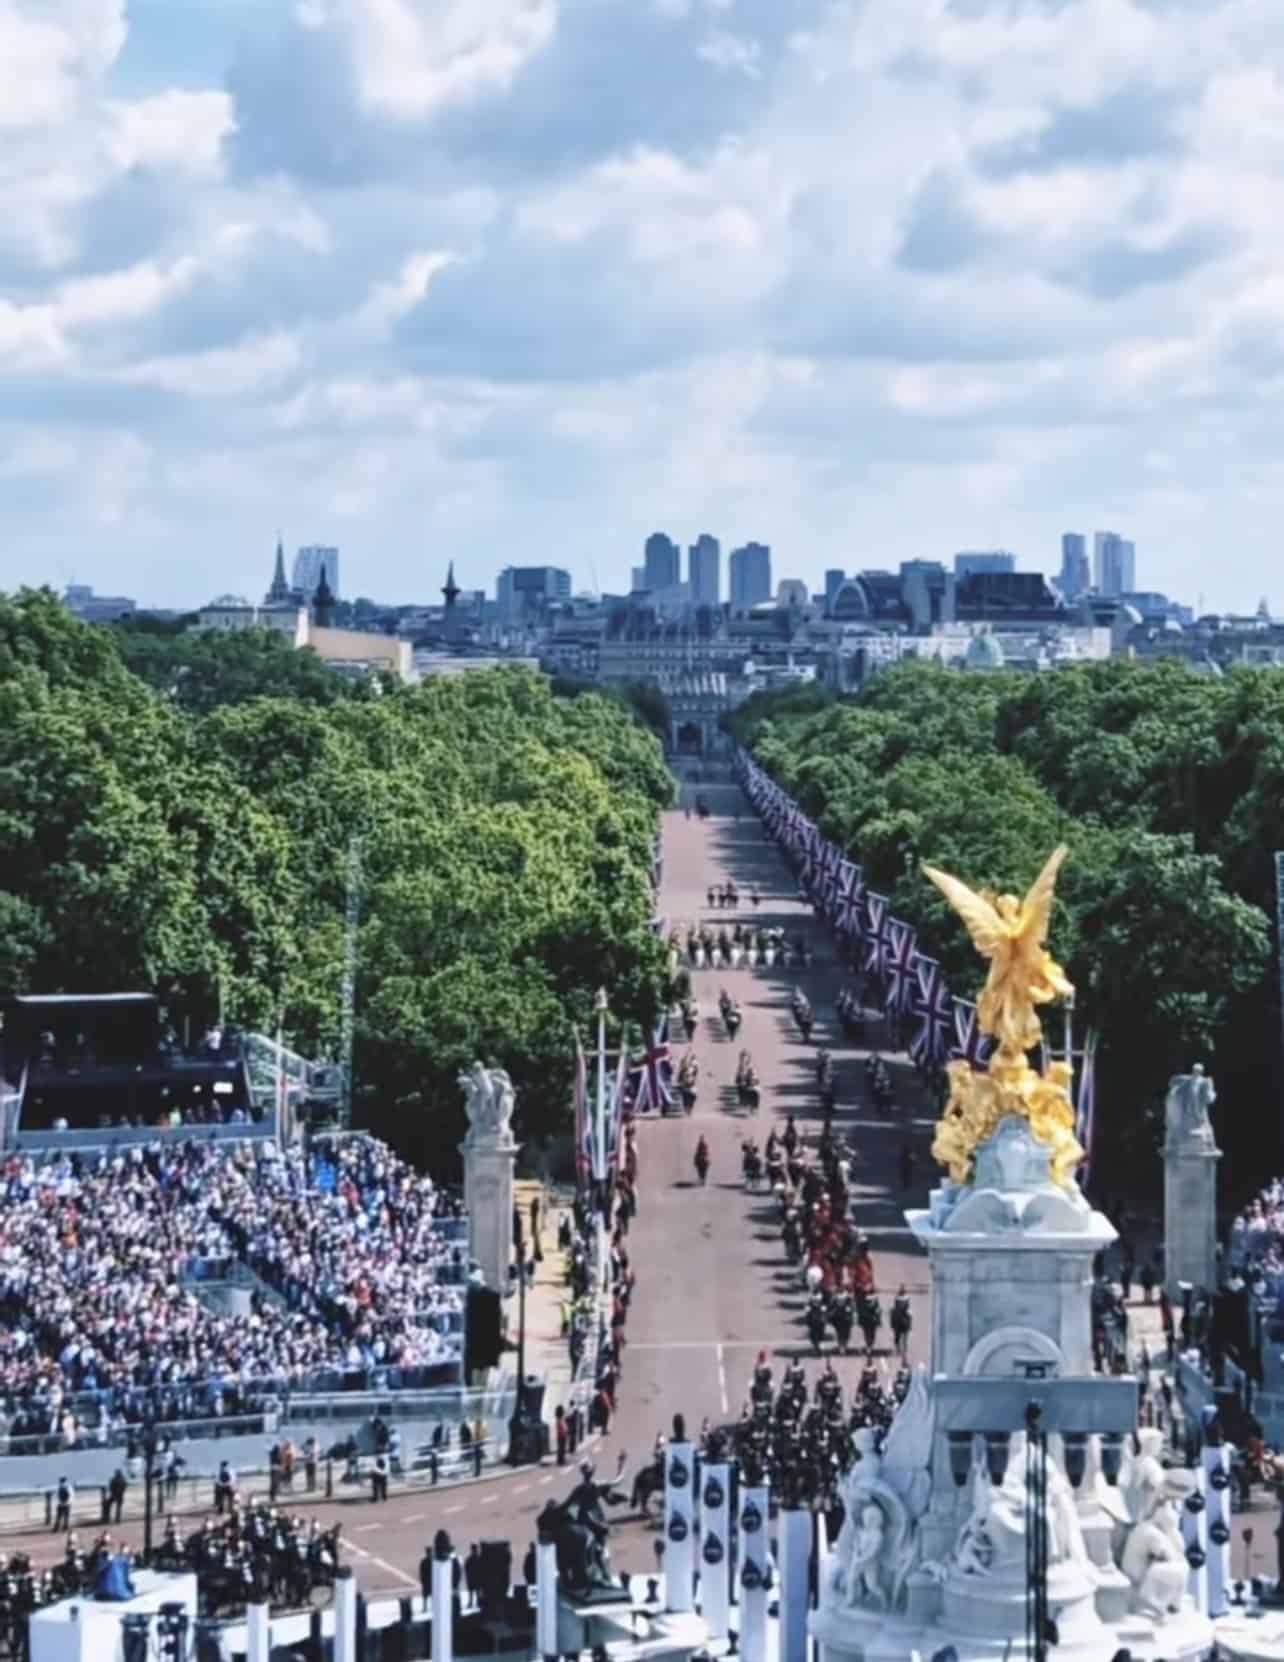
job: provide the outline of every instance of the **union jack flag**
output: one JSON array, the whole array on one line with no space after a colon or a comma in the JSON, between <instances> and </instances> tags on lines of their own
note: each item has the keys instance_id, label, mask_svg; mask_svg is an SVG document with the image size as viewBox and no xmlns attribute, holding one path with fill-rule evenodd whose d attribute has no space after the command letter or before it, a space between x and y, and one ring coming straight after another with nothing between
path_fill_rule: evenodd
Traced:
<instances>
[{"instance_id":1,"label":"union jack flag","mask_svg":"<svg viewBox=\"0 0 1284 1662\"><path fill-rule=\"evenodd\" d=\"M887 925L888 945L884 956L886 979L885 1008L889 1014L911 1010L916 984L913 965L916 955L916 934L913 928L896 920L889 920Z\"/></svg>"},{"instance_id":2,"label":"union jack flag","mask_svg":"<svg viewBox=\"0 0 1284 1662\"><path fill-rule=\"evenodd\" d=\"M671 1069L671 1053L669 1039L669 1017L665 1013L655 1029L650 1042L640 1057L634 1059L633 1070L637 1077L632 1105L638 1113L654 1111L672 1105L673 1097L669 1084Z\"/></svg>"},{"instance_id":3,"label":"union jack flag","mask_svg":"<svg viewBox=\"0 0 1284 1662\"><path fill-rule=\"evenodd\" d=\"M864 968L867 975L882 977L885 969L885 957L888 947L888 899L872 891L865 892L867 950Z\"/></svg>"},{"instance_id":4,"label":"union jack flag","mask_svg":"<svg viewBox=\"0 0 1284 1662\"><path fill-rule=\"evenodd\" d=\"M575 1069L573 1093L575 1121L575 1138L577 1179L585 1189L598 1174L597 1168L593 1116L589 1108L587 1097L587 1072L584 1053L577 1033L575 1044Z\"/></svg>"},{"instance_id":5,"label":"union jack flag","mask_svg":"<svg viewBox=\"0 0 1284 1662\"><path fill-rule=\"evenodd\" d=\"M975 1003L955 998L954 1005L955 1037L956 1041L952 1054L953 1059L962 1059L975 1069L986 1067L993 1044L992 1037L983 1033L979 1025Z\"/></svg>"},{"instance_id":6,"label":"union jack flag","mask_svg":"<svg viewBox=\"0 0 1284 1662\"><path fill-rule=\"evenodd\" d=\"M936 960L918 953L916 957L916 988L913 1008L920 1021L919 1030L911 1045L910 1054L916 1065L924 1069L940 1065L945 1059L955 1028L954 1012L955 1003Z\"/></svg>"},{"instance_id":7,"label":"union jack flag","mask_svg":"<svg viewBox=\"0 0 1284 1662\"><path fill-rule=\"evenodd\" d=\"M853 934L859 934L861 925L860 911L864 890L862 867L844 859L838 866L838 893L836 923L839 928Z\"/></svg>"}]
</instances>

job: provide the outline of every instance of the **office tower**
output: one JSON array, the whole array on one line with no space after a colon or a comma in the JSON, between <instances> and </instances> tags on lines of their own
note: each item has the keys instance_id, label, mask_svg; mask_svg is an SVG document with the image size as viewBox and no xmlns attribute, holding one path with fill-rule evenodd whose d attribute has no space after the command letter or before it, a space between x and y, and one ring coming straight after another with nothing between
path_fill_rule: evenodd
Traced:
<instances>
[{"instance_id":1,"label":"office tower","mask_svg":"<svg viewBox=\"0 0 1284 1662\"><path fill-rule=\"evenodd\" d=\"M672 588L681 582L679 546L665 534L656 531L647 538L644 547L645 586L649 590Z\"/></svg>"},{"instance_id":2,"label":"office tower","mask_svg":"<svg viewBox=\"0 0 1284 1662\"><path fill-rule=\"evenodd\" d=\"M301 594L305 602L310 602L320 582L321 573L324 566L328 589L332 597L337 599L340 593L339 566L339 550L336 546L306 545L297 550L293 565L292 588Z\"/></svg>"},{"instance_id":3,"label":"office tower","mask_svg":"<svg viewBox=\"0 0 1284 1662\"><path fill-rule=\"evenodd\" d=\"M500 572L496 586L497 608L501 622L510 623L533 620L553 605L568 602L571 596L571 579L568 570L547 566L509 567Z\"/></svg>"},{"instance_id":4,"label":"office tower","mask_svg":"<svg viewBox=\"0 0 1284 1662\"><path fill-rule=\"evenodd\" d=\"M985 573L1009 574L1015 572L1015 555L1009 551L996 550L992 551L965 551L954 554L954 576L961 578L967 576Z\"/></svg>"},{"instance_id":5,"label":"office tower","mask_svg":"<svg viewBox=\"0 0 1284 1662\"><path fill-rule=\"evenodd\" d=\"M730 604L734 610L743 611L770 600L772 595L771 564L771 547L755 542L751 542L732 551L729 557Z\"/></svg>"},{"instance_id":6,"label":"office tower","mask_svg":"<svg viewBox=\"0 0 1284 1662\"><path fill-rule=\"evenodd\" d=\"M646 577L645 566L632 566L631 571L631 593L637 593L646 590Z\"/></svg>"},{"instance_id":7,"label":"office tower","mask_svg":"<svg viewBox=\"0 0 1284 1662\"><path fill-rule=\"evenodd\" d=\"M1061 567L1058 579L1058 586L1065 600L1074 600L1088 591L1092 585L1092 577L1085 536L1079 533L1064 533L1061 539Z\"/></svg>"},{"instance_id":8,"label":"office tower","mask_svg":"<svg viewBox=\"0 0 1284 1662\"><path fill-rule=\"evenodd\" d=\"M826 616L832 615L834 598L845 581L845 574L843 570L838 568L830 568L825 571L824 578L824 605Z\"/></svg>"},{"instance_id":9,"label":"office tower","mask_svg":"<svg viewBox=\"0 0 1284 1662\"><path fill-rule=\"evenodd\" d=\"M688 586L692 605L718 606L720 600L720 545L718 539L707 533L702 533L688 549Z\"/></svg>"},{"instance_id":10,"label":"office tower","mask_svg":"<svg viewBox=\"0 0 1284 1662\"><path fill-rule=\"evenodd\" d=\"M1099 531L1094 534L1094 573L1097 592L1104 597L1116 598L1126 592L1135 591L1135 544L1110 531Z\"/></svg>"}]
</instances>

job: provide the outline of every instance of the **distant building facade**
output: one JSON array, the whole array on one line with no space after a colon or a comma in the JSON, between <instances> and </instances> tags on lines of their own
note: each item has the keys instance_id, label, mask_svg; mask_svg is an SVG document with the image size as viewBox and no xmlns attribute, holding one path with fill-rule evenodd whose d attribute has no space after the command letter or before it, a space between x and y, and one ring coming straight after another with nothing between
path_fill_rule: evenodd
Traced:
<instances>
[{"instance_id":1,"label":"distant building facade","mask_svg":"<svg viewBox=\"0 0 1284 1662\"><path fill-rule=\"evenodd\" d=\"M86 622L97 623L111 622L134 614L138 608L135 599L122 596L97 595L89 585L68 584L64 593L64 604L71 613Z\"/></svg>"},{"instance_id":2,"label":"distant building facade","mask_svg":"<svg viewBox=\"0 0 1284 1662\"><path fill-rule=\"evenodd\" d=\"M330 593L337 598L341 595L339 562L340 552L338 546L320 545L305 545L298 548L293 562L292 589L308 601L314 595L320 583L323 568Z\"/></svg>"},{"instance_id":3,"label":"distant building facade","mask_svg":"<svg viewBox=\"0 0 1284 1662\"><path fill-rule=\"evenodd\" d=\"M824 608L827 616L832 615L834 600L846 580L844 571L839 568L828 568L824 574Z\"/></svg>"},{"instance_id":4,"label":"distant building facade","mask_svg":"<svg viewBox=\"0 0 1284 1662\"><path fill-rule=\"evenodd\" d=\"M770 546L755 542L751 542L732 551L729 557L729 575L730 603L733 610L742 611L771 600L772 594L771 555Z\"/></svg>"},{"instance_id":5,"label":"distant building facade","mask_svg":"<svg viewBox=\"0 0 1284 1662\"><path fill-rule=\"evenodd\" d=\"M1092 575L1085 537L1082 533L1066 532L1061 537L1061 564L1057 585L1066 601L1076 600L1092 587Z\"/></svg>"},{"instance_id":6,"label":"distant building facade","mask_svg":"<svg viewBox=\"0 0 1284 1662\"><path fill-rule=\"evenodd\" d=\"M496 588L498 613L501 622L508 625L534 620L547 613L551 606L569 602L571 595L571 577L567 570L550 566L506 567L498 576Z\"/></svg>"},{"instance_id":7,"label":"distant building facade","mask_svg":"<svg viewBox=\"0 0 1284 1662\"><path fill-rule=\"evenodd\" d=\"M645 588L649 590L667 589L677 586L681 580L681 559L679 545L662 532L656 532L647 537L644 547L644 560Z\"/></svg>"},{"instance_id":8,"label":"distant building facade","mask_svg":"<svg viewBox=\"0 0 1284 1662\"><path fill-rule=\"evenodd\" d=\"M963 551L955 554L953 560L954 575L959 578L982 573L1014 573L1016 568L1016 555L1004 550L986 551Z\"/></svg>"},{"instance_id":9,"label":"distant building facade","mask_svg":"<svg viewBox=\"0 0 1284 1662\"><path fill-rule=\"evenodd\" d=\"M1094 535L1095 588L1102 597L1116 598L1124 593L1136 591L1135 544L1112 531L1097 531Z\"/></svg>"},{"instance_id":10,"label":"distant building facade","mask_svg":"<svg viewBox=\"0 0 1284 1662\"><path fill-rule=\"evenodd\" d=\"M716 606L720 603L721 593L720 569L721 551L718 539L708 533L702 533L688 549L688 585L690 601L694 605Z\"/></svg>"}]
</instances>

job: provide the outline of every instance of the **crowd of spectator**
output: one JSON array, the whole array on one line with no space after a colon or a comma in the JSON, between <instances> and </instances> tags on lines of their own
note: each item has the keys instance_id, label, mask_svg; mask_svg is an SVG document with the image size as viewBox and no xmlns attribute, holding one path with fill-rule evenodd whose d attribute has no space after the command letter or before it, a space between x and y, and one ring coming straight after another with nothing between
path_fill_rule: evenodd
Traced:
<instances>
[{"instance_id":1,"label":"crowd of spectator","mask_svg":"<svg viewBox=\"0 0 1284 1662\"><path fill-rule=\"evenodd\" d=\"M1230 1229L1230 1253L1232 1264L1244 1274L1258 1297L1271 1296L1278 1302L1284 1292L1284 1179L1274 1178L1235 1218Z\"/></svg>"},{"instance_id":2,"label":"crowd of spectator","mask_svg":"<svg viewBox=\"0 0 1284 1662\"><path fill-rule=\"evenodd\" d=\"M374 1139L357 1138L284 1153L265 1143L155 1143L108 1151L9 1157L0 1170L0 1449L24 1434L57 1434L65 1447L111 1441L149 1413L162 1420L222 1419L292 1392L451 1383L459 1373L467 1264L450 1223L458 1204ZM243 1314L215 1308L200 1286L238 1271L253 1287Z\"/></svg>"}]
</instances>

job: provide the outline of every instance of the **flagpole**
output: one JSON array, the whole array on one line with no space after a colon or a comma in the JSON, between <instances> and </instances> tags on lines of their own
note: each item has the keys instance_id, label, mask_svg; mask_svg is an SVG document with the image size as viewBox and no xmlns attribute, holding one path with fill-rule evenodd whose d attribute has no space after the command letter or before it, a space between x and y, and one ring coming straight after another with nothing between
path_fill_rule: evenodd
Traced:
<instances>
[{"instance_id":1,"label":"flagpole","mask_svg":"<svg viewBox=\"0 0 1284 1662\"><path fill-rule=\"evenodd\" d=\"M1072 992L1066 999L1064 1005L1064 1048L1066 1064L1070 1067L1073 1082L1074 1053L1073 1048L1073 1027L1074 997Z\"/></svg>"},{"instance_id":2,"label":"flagpole","mask_svg":"<svg viewBox=\"0 0 1284 1662\"><path fill-rule=\"evenodd\" d=\"M597 1217L598 1271L601 1284L605 1286L609 1273L606 1245L606 1217L607 1207L606 1184L606 1053L605 1026L608 1003L606 988L599 988L595 1000L597 1019L598 1061L598 1080L594 1158L594 1188Z\"/></svg>"}]
</instances>

